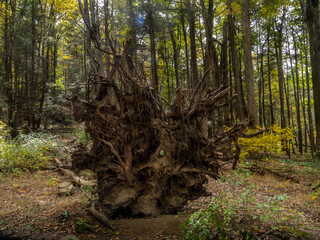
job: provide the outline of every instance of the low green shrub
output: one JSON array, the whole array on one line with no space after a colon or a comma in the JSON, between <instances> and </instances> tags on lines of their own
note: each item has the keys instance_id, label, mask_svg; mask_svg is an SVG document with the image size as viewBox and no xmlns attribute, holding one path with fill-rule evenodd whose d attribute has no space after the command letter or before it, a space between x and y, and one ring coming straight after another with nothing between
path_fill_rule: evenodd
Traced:
<instances>
[{"instance_id":1,"label":"low green shrub","mask_svg":"<svg viewBox=\"0 0 320 240\"><path fill-rule=\"evenodd\" d=\"M38 170L47 166L49 161L52 159L52 154L58 150L59 145L56 137L51 136L43 133L33 133L28 135L20 134L15 140L11 140L7 137L8 132L5 125L1 121L0 126L0 171L3 173L18 173L25 170L34 171Z\"/></svg>"},{"instance_id":2,"label":"low green shrub","mask_svg":"<svg viewBox=\"0 0 320 240\"><path fill-rule=\"evenodd\" d=\"M301 213L292 210L285 205L289 198L286 194L275 196L266 196L264 200L259 203L255 196L256 186L248 181L250 177L246 172L235 171L231 174L222 178L219 182L224 184L224 188L220 190L219 195L213 198L207 209L202 209L194 213L186 220L182 226L182 231L183 239L188 240L196 240L217 239L221 240L228 239L257 239L255 235L255 229L259 229L258 225L262 225L268 228L280 231L290 229L295 233L292 224L302 226ZM248 223L245 228L239 223L244 221Z\"/></svg>"},{"instance_id":3,"label":"low green shrub","mask_svg":"<svg viewBox=\"0 0 320 240\"><path fill-rule=\"evenodd\" d=\"M93 231L93 227L89 224L88 224L87 220L86 220L82 218L78 218L78 220L75 224L76 230L78 233L82 233L86 230L88 230Z\"/></svg>"}]
</instances>

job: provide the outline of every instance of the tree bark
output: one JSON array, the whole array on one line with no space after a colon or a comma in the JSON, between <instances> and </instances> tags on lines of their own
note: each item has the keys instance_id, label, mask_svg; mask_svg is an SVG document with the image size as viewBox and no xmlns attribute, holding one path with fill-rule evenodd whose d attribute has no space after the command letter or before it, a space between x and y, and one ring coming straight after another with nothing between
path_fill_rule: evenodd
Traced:
<instances>
[{"instance_id":1,"label":"tree bark","mask_svg":"<svg viewBox=\"0 0 320 240\"><path fill-rule=\"evenodd\" d=\"M224 21L223 26L223 39L221 49L221 57L220 61L221 75L221 82L224 86L229 87L228 70L228 22L226 21ZM227 126L231 126L231 123L230 104L224 108L224 125Z\"/></svg>"},{"instance_id":2,"label":"tree bark","mask_svg":"<svg viewBox=\"0 0 320 240\"><path fill-rule=\"evenodd\" d=\"M191 71L192 79L191 83L192 89L195 89L199 81L198 67L197 64L197 55L196 51L197 47L196 45L195 30L195 17L193 4L191 4L190 0L185 0L185 4L187 12L187 16L189 27L190 48L191 54Z\"/></svg>"},{"instance_id":3,"label":"tree bark","mask_svg":"<svg viewBox=\"0 0 320 240\"><path fill-rule=\"evenodd\" d=\"M148 8L147 12L148 26L148 31L150 39L150 43L151 63L151 73L152 77L151 82L152 80L152 85L156 92L158 92L158 76L157 63L156 54L155 35L154 23L153 14L153 10L151 4L151 0L148 0Z\"/></svg>"},{"instance_id":4,"label":"tree bark","mask_svg":"<svg viewBox=\"0 0 320 240\"><path fill-rule=\"evenodd\" d=\"M294 45L294 50L295 56L294 54L295 60L295 64L296 82L295 94L296 106L297 121L298 131L298 141L299 151L301 155L303 151L303 144L302 129L300 107L300 87L299 74L297 49L297 45L294 34L292 34Z\"/></svg>"},{"instance_id":5,"label":"tree bark","mask_svg":"<svg viewBox=\"0 0 320 240\"><path fill-rule=\"evenodd\" d=\"M170 34L173 50L173 57L175 73L176 85L178 87L180 87L179 70L178 52L177 46L174 34L174 31L172 30L171 29Z\"/></svg>"},{"instance_id":6,"label":"tree bark","mask_svg":"<svg viewBox=\"0 0 320 240\"><path fill-rule=\"evenodd\" d=\"M268 78L269 96L270 113L270 117L271 125L274 125L275 121L274 118L273 101L272 92L271 77L270 52L270 32L271 28L269 27L267 35L267 48L268 48L267 52L267 56L268 72ZM269 25L270 27L270 24Z\"/></svg>"},{"instance_id":7,"label":"tree bark","mask_svg":"<svg viewBox=\"0 0 320 240\"><path fill-rule=\"evenodd\" d=\"M282 33L283 29L283 25L284 17L282 17L281 21L278 27L277 28L277 36L275 36L275 46L277 62L278 74L279 91L280 99L280 104L281 124L281 128L283 129L287 127L287 125L285 115L284 104L285 106L284 99L284 81L283 64L282 49L283 37Z\"/></svg>"},{"instance_id":8,"label":"tree bark","mask_svg":"<svg viewBox=\"0 0 320 240\"><path fill-rule=\"evenodd\" d=\"M238 56L238 52L236 46L235 38L234 19L233 14L232 16L231 0L228 0L228 5L229 13L228 17L229 31L229 38L231 50L232 60L232 67L233 71L237 97L237 109L238 117L241 121L245 118L246 108L244 100L244 97L241 90L242 88L241 83L241 79L240 65Z\"/></svg>"},{"instance_id":9,"label":"tree bark","mask_svg":"<svg viewBox=\"0 0 320 240\"><path fill-rule=\"evenodd\" d=\"M181 15L180 19L182 27L184 41L185 51L185 56L186 70L187 84L187 88L191 88L190 72L189 59L189 51L188 47L187 34L185 25L185 21L184 16L181 8ZM182 1L184 0L181 0L181 7L182 5Z\"/></svg>"},{"instance_id":10,"label":"tree bark","mask_svg":"<svg viewBox=\"0 0 320 240\"><path fill-rule=\"evenodd\" d=\"M253 68L252 57L251 50L252 52L251 35L250 21L249 12L249 0L242 0L242 21L243 29L244 51L244 58L245 74L246 84L247 96L248 108L249 118L251 122L251 125L254 126L258 124L257 108L255 98L255 94L253 74Z\"/></svg>"},{"instance_id":11,"label":"tree bark","mask_svg":"<svg viewBox=\"0 0 320 240\"><path fill-rule=\"evenodd\" d=\"M300 2L304 15L306 23L308 27L309 36L310 52L311 58L312 78L313 86L314 108L315 117L316 133L316 148L318 152L318 155L320 155L320 95L320 67L319 69L320 63L320 15L319 0L306 0L306 3L304 0L300 0Z\"/></svg>"},{"instance_id":12,"label":"tree bark","mask_svg":"<svg viewBox=\"0 0 320 240\"><path fill-rule=\"evenodd\" d=\"M309 138L311 150L312 154L316 150L315 148L314 129L312 113L311 101L310 84L309 68L308 55L308 47L306 41L304 41L305 59L305 66L306 76L307 94L307 106L309 129ZM305 35L306 36L305 39L309 38Z\"/></svg>"}]
</instances>

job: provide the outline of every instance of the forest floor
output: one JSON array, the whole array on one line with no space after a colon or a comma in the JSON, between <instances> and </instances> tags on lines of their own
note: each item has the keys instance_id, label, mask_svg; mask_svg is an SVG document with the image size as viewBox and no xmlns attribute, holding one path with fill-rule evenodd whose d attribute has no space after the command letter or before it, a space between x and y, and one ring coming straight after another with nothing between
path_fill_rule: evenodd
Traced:
<instances>
[{"instance_id":1,"label":"forest floor","mask_svg":"<svg viewBox=\"0 0 320 240\"><path fill-rule=\"evenodd\" d=\"M226 227L231 228L228 233L230 237L235 232L243 229L254 234L262 239L320 239L320 178L320 164L308 161L300 156L294 156L290 159L283 157L272 157L267 161L258 163L253 173L244 167L241 171L232 172L226 169L219 181L208 179L207 188L211 196L203 197L189 203L182 212L176 215L164 215L156 218L122 219L113 220L118 230L112 231L107 229L87 212L88 200L82 188L75 187L70 195L62 196L58 194L58 183L70 181L69 177L56 170L48 170L22 174L18 176L8 175L0 175L0 239L10 239L3 236L9 236L21 239L32 239L59 240L69 235L82 240L91 239L181 239L181 226L190 214L206 207L212 202L220 203L225 215L234 216ZM85 171L81 177L90 179L91 175ZM266 168L270 171L261 170Z\"/></svg>"}]
</instances>

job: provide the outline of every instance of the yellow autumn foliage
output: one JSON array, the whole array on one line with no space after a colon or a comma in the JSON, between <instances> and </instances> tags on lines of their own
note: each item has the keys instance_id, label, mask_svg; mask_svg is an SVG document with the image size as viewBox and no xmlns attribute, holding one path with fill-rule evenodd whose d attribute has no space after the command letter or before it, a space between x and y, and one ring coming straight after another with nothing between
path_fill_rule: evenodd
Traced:
<instances>
[{"instance_id":1,"label":"yellow autumn foliage","mask_svg":"<svg viewBox=\"0 0 320 240\"><path fill-rule=\"evenodd\" d=\"M287 144L293 140L293 134L292 129L288 127L283 129L278 125L274 125L270 127L267 131L255 137L249 138L239 138L239 144L241 145L242 151L240 157L242 159L247 159L255 155L263 156L272 153L281 154L279 153L284 153L285 146L290 146ZM262 129L258 127L253 129L251 128L246 129L245 134L252 134Z\"/></svg>"},{"instance_id":2,"label":"yellow autumn foliage","mask_svg":"<svg viewBox=\"0 0 320 240\"><path fill-rule=\"evenodd\" d=\"M6 128L6 124L0 120L0 146L5 140L5 136L7 136L8 132L8 130Z\"/></svg>"}]
</instances>

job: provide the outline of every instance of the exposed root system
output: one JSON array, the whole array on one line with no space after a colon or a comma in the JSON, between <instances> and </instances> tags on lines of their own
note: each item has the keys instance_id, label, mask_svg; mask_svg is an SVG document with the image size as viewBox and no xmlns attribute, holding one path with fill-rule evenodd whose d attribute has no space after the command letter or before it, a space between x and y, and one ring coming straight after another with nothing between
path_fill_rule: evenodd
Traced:
<instances>
[{"instance_id":1,"label":"exposed root system","mask_svg":"<svg viewBox=\"0 0 320 240\"><path fill-rule=\"evenodd\" d=\"M91 143L87 146L81 146L73 155L73 165L77 170L91 168L98 176L98 193L108 215L114 215L120 212L131 216L148 215L155 216L164 213L175 213L188 201L206 194L203 184L207 181L206 175L217 178L222 164L233 160L235 165L240 152L236 139L242 134L242 130L248 125L247 121L238 124L229 130L209 139L206 135L207 130L203 126L204 119L214 111L217 112L231 102L228 96L229 89L222 86L215 90L206 90L202 80L193 93L181 88L177 89L175 99L169 103L160 97L156 91L147 84L142 74L136 72L130 59L127 54L129 40L121 55L114 56L114 63L107 77L95 76L98 89L93 100L89 102L84 102L75 97L72 99L75 119L79 122L85 122L87 131L91 137Z\"/></svg>"}]
</instances>

